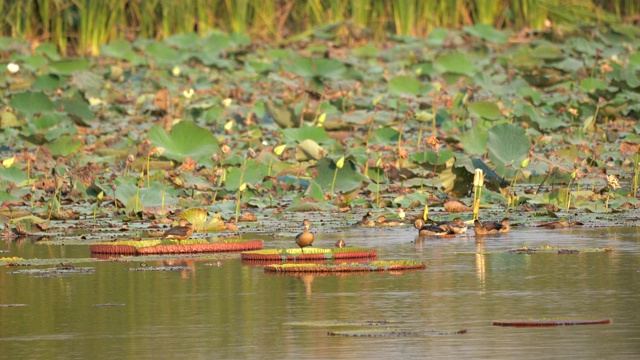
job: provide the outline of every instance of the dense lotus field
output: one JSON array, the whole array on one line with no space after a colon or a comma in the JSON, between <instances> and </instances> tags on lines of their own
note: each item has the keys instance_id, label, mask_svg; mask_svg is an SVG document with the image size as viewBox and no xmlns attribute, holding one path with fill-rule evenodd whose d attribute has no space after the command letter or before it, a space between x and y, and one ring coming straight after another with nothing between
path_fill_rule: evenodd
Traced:
<instances>
[{"instance_id":1,"label":"dense lotus field","mask_svg":"<svg viewBox=\"0 0 640 360\"><path fill-rule=\"evenodd\" d=\"M361 39L347 43L331 26L285 45L265 45L241 35L212 32L206 37L186 33L161 41L139 39L133 42L118 40L102 47L100 56L89 58L63 58L49 42L33 46L8 38L0 38L2 56L0 146L0 197L5 236L45 233L64 224L47 220L99 219L159 219L192 208L207 231L223 231L227 220L252 213L275 218L286 211L356 212L363 207L390 213L401 207L411 213L422 213L426 207L451 211L472 203L474 170L482 169L485 175L481 201L484 211L534 212L562 216L624 212L637 207L640 130L640 29L629 26L580 28L572 32L555 31L513 34L479 24L459 30L434 29L427 38L395 37L382 44Z\"/></svg>"}]
</instances>

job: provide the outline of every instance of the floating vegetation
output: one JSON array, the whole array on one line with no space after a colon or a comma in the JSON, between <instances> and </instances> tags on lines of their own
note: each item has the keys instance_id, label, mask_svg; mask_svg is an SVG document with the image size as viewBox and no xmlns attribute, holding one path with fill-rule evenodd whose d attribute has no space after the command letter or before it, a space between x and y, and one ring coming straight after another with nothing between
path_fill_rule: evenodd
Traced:
<instances>
[{"instance_id":1,"label":"floating vegetation","mask_svg":"<svg viewBox=\"0 0 640 360\"><path fill-rule=\"evenodd\" d=\"M7 273L12 274L18 274L35 275L38 277L54 277L67 276L73 274L91 274L95 272L95 267L75 267L72 265L65 265L54 268L40 269L31 269L19 270Z\"/></svg>"},{"instance_id":2,"label":"floating vegetation","mask_svg":"<svg viewBox=\"0 0 640 360\"><path fill-rule=\"evenodd\" d=\"M105 303L103 304L93 304L93 307L118 307L125 306L125 304L119 303Z\"/></svg>"},{"instance_id":3,"label":"floating vegetation","mask_svg":"<svg viewBox=\"0 0 640 360\"><path fill-rule=\"evenodd\" d=\"M23 307L30 306L27 304L0 304L0 308L18 307Z\"/></svg>"},{"instance_id":4,"label":"floating vegetation","mask_svg":"<svg viewBox=\"0 0 640 360\"><path fill-rule=\"evenodd\" d=\"M264 267L264 272L284 272L307 273L317 273L315 272L326 273L359 272L382 271L426 269L426 263L409 260L391 260L389 261L374 261L370 263L346 263L334 265L312 264L290 264L268 265Z\"/></svg>"},{"instance_id":5,"label":"floating vegetation","mask_svg":"<svg viewBox=\"0 0 640 360\"><path fill-rule=\"evenodd\" d=\"M160 266L156 267L146 267L132 268L128 268L128 270L133 271L189 271L193 270L193 268L188 266Z\"/></svg>"},{"instance_id":6,"label":"floating vegetation","mask_svg":"<svg viewBox=\"0 0 640 360\"><path fill-rule=\"evenodd\" d=\"M243 252L241 255L242 260L283 261L321 260L363 258L373 258L377 257L377 251L372 249L348 247L344 248L310 248L306 247L303 252L300 248L278 249L269 249Z\"/></svg>"},{"instance_id":7,"label":"floating vegetation","mask_svg":"<svg viewBox=\"0 0 640 360\"><path fill-rule=\"evenodd\" d=\"M95 262L100 261L100 259L90 258L62 258L40 259L28 259L18 258L18 260L11 260L7 261L0 259L0 266L4 265L8 267L19 266L46 266L59 265L63 264L66 266L70 264L87 263Z\"/></svg>"},{"instance_id":8,"label":"floating vegetation","mask_svg":"<svg viewBox=\"0 0 640 360\"><path fill-rule=\"evenodd\" d=\"M313 321L291 322L284 323L283 325L294 326L320 327L337 326L380 326L389 325L397 322L396 321L382 320L347 321L331 320L321 320L319 321Z\"/></svg>"},{"instance_id":9,"label":"floating vegetation","mask_svg":"<svg viewBox=\"0 0 640 360\"><path fill-rule=\"evenodd\" d=\"M612 320L609 318L602 319L584 318L543 318L539 319L512 320L502 321L493 321L492 325L496 326L515 327L548 327L561 326L584 325L594 325L611 324Z\"/></svg>"},{"instance_id":10,"label":"floating vegetation","mask_svg":"<svg viewBox=\"0 0 640 360\"><path fill-rule=\"evenodd\" d=\"M235 240L212 243L202 239L186 240L179 243L156 240L130 241L122 241L99 243L91 245L91 253L112 254L140 255L159 254L182 254L195 253L218 252L240 251L261 249L263 244L262 240L239 241Z\"/></svg>"},{"instance_id":11,"label":"floating vegetation","mask_svg":"<svg viewBox=\"0 0 640 360\"><path fill-rule=\"evenodd\" d=\"M507 254L523 254L527 255L536 254L570 254L589 253L612 252L616 250L612 248L562 248L555 246L546 245L538 248L531 248L524 246L519 248L513 249L479 252L456 252L456 254L465 255L470 255Z\"/></svg>"},{"instance_id":12,"label":"floating vegetation","mask_svg":"<svg viewBox=\"0 0 640 360\"><path fill-rule=\"evenodd\" d=\"M409 330L387 329L368 329L364 330L331 331L327 333L330 336L360 337L396 337L419 336L451 335L456 335L465 334L469 331L465 329L457 330L441 330L437 329L419 330Z\"/></svg>"}]
</instances>

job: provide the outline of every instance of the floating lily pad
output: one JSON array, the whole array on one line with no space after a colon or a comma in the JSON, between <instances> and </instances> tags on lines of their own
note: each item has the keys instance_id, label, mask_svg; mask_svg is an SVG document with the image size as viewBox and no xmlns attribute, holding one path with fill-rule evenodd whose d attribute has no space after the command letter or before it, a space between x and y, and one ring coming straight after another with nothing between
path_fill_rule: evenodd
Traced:
<instances>
[{"instance_id":1,"label":"floating lily pad","mask_svg":"<svg viewBox=\"0 0 640 360\"><path fill-rule=\"evenodd\" d=\"M592 319L586 318L542 318L540 319L513 320L493 321L491 325L498 326L521 327L549 327L562 326L585 325L598 325L611 324L612 320L608 318L596 318Z\"/></svg>"},{"instance_id":2,"label":"floating lily pad","mask_svg":"<svg viewBox=\"0 0 640 360\"><path fill-rule=\"evenodd\" d=\"M355 272L386 271L413 270L426 268L427 263L409 260L390 260L386 261L375 261L368 263L344 263L335 265L315 264L302 264L296 263L267 265L263 268L265 272L276 272L311 273L332 273Z\"/></svg>"},{"instance_id":3,"label":"floating lily pad","mask_svg":"<svg viewBox=\"0 0 640 360\"><path fill-rule=\"evenodd\" d=\"M328 248L306 247L303 252L300 248L278 249L268 249L242 252L241 256L242 260L273 260L290 261L340 259L359 258L375 258L378 251L369 249L348 247L342 248Z\"/></svg>"},{"instance_id":4,"label":"floating lily pad","mask_svg":"<svg viewBox=\"0 0 640 360\"><path fill-rule=\"evenodd\" d=\"M363 330L356 330L334 331L327 332L329 336L361 337L396 337L419 336L432 336L455 335L467 334L467 329L457 330L440 330L436 329L420 330L385 329L365 329Z\"/></svg>"}]
</instances>

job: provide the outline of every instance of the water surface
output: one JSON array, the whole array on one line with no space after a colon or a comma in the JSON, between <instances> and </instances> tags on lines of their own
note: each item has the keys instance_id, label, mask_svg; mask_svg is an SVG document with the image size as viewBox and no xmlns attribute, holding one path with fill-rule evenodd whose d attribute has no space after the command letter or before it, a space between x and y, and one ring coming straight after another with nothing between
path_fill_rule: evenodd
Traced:
<instances>
[{"instance_id":1,"label":"water surface","mask_svg":"<svg viewBox=\"0 0 640 360\"><path fill-rule=\"evenodd\" d=\"M379 249L379 259L408 259L426 261L429 269L398 274L380 273L319 276L288 276L265 274L260 265L242 263L238 258L215 261L170 261L164 265L184 265L192 269L183 271L144 272L128 270L141 266L138 262L98 262L79 266L95 266L95 273L52 278L9 273L21 268L0 268L0 304L29 304L25 307L0 308L0 359L64 359L273 358L423 358L428 357L457 359L502 358L537 359L541 358L628 359L640 356L640 233L634 228L588 228L557 231L515 227L509 235L486 237L480 242L473 237L416 240L414 229L351 229L327 234L317 233L315 246L330 246L340 237L350 245ZM398 330L469 330L463 335L388 337L331 337L327 331L358 329L363 327L303 326L291 323L332 320L345 321L388 320ZM38 245L28 242L0 242L1 256L18 256L26 258L89 257L89 247ZM547 328L515 328L491 326L493 320L548 318L612 318L611 325L566 326ZM527 246L533 248L545 245L566 247L613 247L616 251L610 253L550 254L523 255L509 254L456 254L462 252L501 250ZM265 248L283 247L283 240L266 241ZM93 305L108 303L125 305L101 308Z\"/></svg>"}]
</instances>

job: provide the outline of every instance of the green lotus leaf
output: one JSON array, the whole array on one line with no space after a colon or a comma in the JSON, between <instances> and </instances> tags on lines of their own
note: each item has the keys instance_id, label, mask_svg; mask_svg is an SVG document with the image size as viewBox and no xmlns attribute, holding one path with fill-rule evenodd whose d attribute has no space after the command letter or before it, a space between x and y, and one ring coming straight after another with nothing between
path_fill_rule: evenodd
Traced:
<instances>
[{"instance_id":1,"label":"green lotus leaf","mask_svg":"<svg viewBox=\"0 0 640 360\"><path fill-rule=\"evenodd\" d=\"M475 155L481 156L485 154L487 150L487 146L488 134L487 130L482 126L481 121L477 121L471 129L465 132L460 135L460 142L464 148L466 154Z\"/></svg>"},{"instance_id":2,"label":"green lotus leaf","mask_svg":"<svg viewBox=\"0 0 640 360\"><path fill-rule=\"evenodd\" d=\"M486 101L478 101L470 104L469 109L470 113L475 115L486 119L493 120L504 118L499 108L495 103Z\"/></svg>"},{"instance_id":3,"label":"green lotus leaf","mask_svg":"<svg viewBox=\"0 0 640 360\"><path fill-rule=\"evenodd\" d=\"M449 35L449 30L441 28L433 28L429 33L426 40L427 45L438 47L444 46L443 45Z\"/></svg>"},{"instance_id":4,"label":"green lotus leaf","mask_svg":"<svg viewBox=\"0 0 640 360\"><path fill-rule=\"evenodd\" d=\"M35 90L44 91L49 91L58 89L64 82L60 76L52 74L45 74L37 77L35 81L32 83L31 88Z\"/></svg>"},{"instance_id":5,"label":"green lotus leaf","mask_svg":"<svg viewBox=\"0 0 640 360\"><path fill-rule=\"evenodd\" d=\"M165 43L169 45L178 49L192 49L200 46L200 38L196 33L192 32L190 33L176 34L164 40Z\"/></svg>"},{"instance_id":6,"label":"green lotus leaf","mask_svg":"<svg viewBox=\"0 0 640 360\"><path fill-rule=\"evenodd\" d=\"M319 126L313 126L305 125L299 128L288 128L281 130L284 138L287 142L297 142L299 143L307 139L311 139L316 142L321 143L326 141L330 139L328 134L324 128Z\"/></svg>"},{"instance_id":7,"label":"green lotus leaf","mask_svg":"<svg viewBox=\"0 0 640 360\"><path fill-rule=\"evenodd\" d=\"M54 106L50 99L47 96L40 92L24 91L26 92L19 93L14 96L9 103L10 106L17 111L23 113L32 113L50 111L54 109Z\"/></svg>"},{"instance_id":8,"label":"green lotus leaf","mask_svg":"<svg viewBox=\"0 0 640 360\"><path fill-rule=\"evenodd\" d=\"M61 75L70 75L74 73L74 72L87 70L90 68L90 64L87 59L77 58L72 59L63 60L50 63L49 67L52 74Z\"/></svg>"},{"instance_id":9,"label":"green lotus leaf","mask_svg":"<svg viewBox=\"0 0 640 360\"><path fill-rule=\"evenodd\" d=\"M554 45L550 44L545 44L538 46L531 51L531 56L536 59L549 60L557 60L564 57L562 50L558 47Z\"/></svg>"},{"instance_id":10,"label":"green lotus leaf","mask_svg":"<svg viewBox=\"0 0 640 360\"><path fill-rule=\"evenodd\" d=\"M389 127L384 127L386 128L381 128L376 130L372 139L372 143L380 144L384 144L384 145L392 143L397 143L400 135L399 131Z\"/></svg>"},{"instance_id":11,"label":"green lotus leaf","mask_svg":"<svg viewBox=\"0 0 640 360\"><path fill-rule=\"evenodd\" d=\"M242 167L232 167L227 174L225 184L225 189L229 191L237 191L243 183L254 184L261 183L264 177L267 173L267 169L261 164L250 158L246 163L246 167L243 174Z\"/></svg>"},{"instance_id":12,"label":"green lotus leaf","mask_svg":"<svg viewBox=\"0 0 640 360\"><path fill-rule=\"evenodd\" d=\"M3 167L5 166L0 166L0 179L11 182L17 185L22 183L27 180L27 174L23 171L13 166L8 168Z\"/></svg>"},{"instance_id":13,"label":"green lotus leaf","mask_svg":"<svg viewBox=\"0 0 640 360\"><path fill-rule=\"evenodd\" d=\"M334 187L334 191L350 192L359 187L368 179L358 171L358 168L352 159L348 158L345 162L344 167L338 170ZM323 158L316 163L312 168L313 178L325 191L330 191L334 177L334 174L337 167L335 162L328 158Z\"/></svg>"},{"instance_id":14,"label":"green lotus leaf","mask_svg":"<svg viewBox=\"0 0 640 360\"><path fill-rule=\"evenodd\" d=\"M454 74L459 74L463 75L472 76L476 71L475 67L469 58L463 53L451 53L438 57L435 63L440 72L446 72Z\"/></svg>"},{"instance_id":15,"label":"green lotus leaf","mask_svg":"<svg viewBox=\"0 0 640 360\"><path fill-rule=\"evenodd\" d=\"M359 58L369 58L377 56L379 53L379 48L371 44L367 44L360 47L354 49L352 52L353 55Z\"/></svg>"},{"instance_id":16,"label":"green lotus leaf","mask_svg":"<svg viewBox=\"0 0 640 360\"><path fill-rule=\"evenodd\" d=\"M489 25L485 24L477 24L473 26L468 26L464 27L464 31L469 34L487 41L499 44L504 44L508 40L508 36L504 32L500 31Z\"/></svg>"},{"instance_id":17,"label":"green lotus leaf","mask_svg":"<svg viewBox=\"0 0 640 360\"><path fill-rule=\"evenodd\" d=\"M59 155L65 157L69 155L77 152L81 149L82 145L81 141L71 136L67 135L63 135L55 139L46 145L52 155L57 156Z\"/></svg>"},{"instance_id":18,"label":"green lotus leaf","mask_svg":"<svg viewBox=\"0 0 640 360\"><path fill-rule=\"evenodd\" d=\"M163 43L157 42L151 42L145 49L147 53L155 58L158 63L163 64L176 64L180 62L181 57L181 53L169 46Z\"/></svg>"},{"instance_id":19,"label":"green lotus leaf","mask_svg":"<svg viewBox=\"0 0 640 360\"><path fill-rule=\"evenodd\" d=\"M455 152L448 150L442 150L437 153L433 151L427 151L415 153L410 156L411 160L419 164L425 165L429 165L432 170L434 165L442 165L446 163L450 159L455 156Z\"/></svg>"},{"instance_id":20,"label":"green lotus leaf","mask_svg":"<svg viewBox=\"0 0 640 360\"><path fill-rule=\"evenodd\" d=\"M136 211L140 211L144 209L157 208L161 208L164 204L166 213L167 206L177 204L179 200L179 195L184 193L182 190L178 190L171 186L166 186L153 180L150 187L143 187L138 189L137 184L131 183L138 180L131 178L130 182L116 180L116 184L115 197L129 208L127 212ZM106 194L111 194L113 190L109 187L99 186ZM137 193L138 195L138 208L135 209L135 199Z\"/></svg>"},{"instance_id":21,"label":"green lotus leaf","mask_svg":"<svg viewBox=\"0 0 640 360\"><path fill-rule=\"evenodd\" d=\"M61 99L55 102L55 106L59 111L68 113L69 115L74 116L84 121L89 121L94 119L94 115L87 103L81 100L73 99Z\"/></svg>"},{"instance_id":22,"label":"green lotus leaf","mask_svg":"<svg viewBox=\"0 0 640 360\"><path fill-rule=\"evenodd\" d=\"M487 143L490 156L493 162L497 164L501 164L505 166L510 165L519 164L524 158L530 150L530 143L528 138L525 134L525 130L521 127L511 124L506 123L495 126L488 131L489 135Z\"/></svg>"},{"instance_id":23,"label":"green lotus leaf","mask_svg":"<svg viewBox=\"0 0 640 360\"><path fill-rule=\"evenodd\" d=\"M61 57L59 53L56 45L52 43L47 42L41 44L36 48L35 53L39 55L43 55L47 57L49 59L53 61L57 61L61 59Z\"/></svg>"},{"instance_id":24,"label":"green lotus leaf","mask_svg":"<svg viewBox=\"0 0 640 360\"><path fill-rule=\"evenodd\" d=\"M599 79L593 78L589 77L591 78L586 78L582 79L581 84L580 82L582 88L586 91L591 93L596 91L599 90L606 90L607 86L607 84L603 81Z\"/></svg>"},{"instance_id":25,"label":"green lotus leaf","mask_svg":"<svg viewBox=\"0 0 640 360\"><path fill-rule=\"evenodd\" d=\"M113 41L106 45L101 45L101 54L107 56L123 60L129 61L134 57L135 53L132 46L130 42L123 39L118 39Z\"/></svg>"},{"instance_id":26,"label":"green lotus leaf","mask_svg":"<svg viewBox=\"0 0 640 360\"><path fill-rule=\"evenodd\" d=\"M388 87L389 92L396 95L411 95L418 96L421 92L421 84L419 80L412 76L399 76L394 78L389 82Z\"/></svg>"},{"instance_id":27,"label":"green lotus leaf","mask_svg":"<svg viewBox=\"0 0 640 360\"><path fill-rule=\"evenodd\" d=\"M182 121L175 125L169 135L161 126L157 125L153 126L149 131L148 138L154 146L161 147L165 149L163 156L169 159L184 162L187 156L198 163L212 168L213 164L210 158L213 154L219 151L218 141L209 130L201 127L190 121Z\"/></svg>"}]
</instances>

